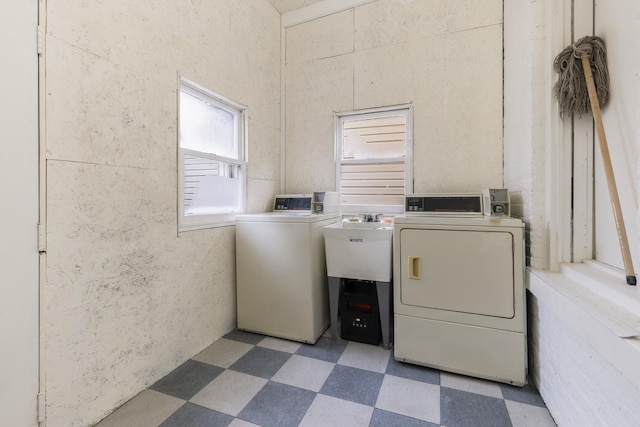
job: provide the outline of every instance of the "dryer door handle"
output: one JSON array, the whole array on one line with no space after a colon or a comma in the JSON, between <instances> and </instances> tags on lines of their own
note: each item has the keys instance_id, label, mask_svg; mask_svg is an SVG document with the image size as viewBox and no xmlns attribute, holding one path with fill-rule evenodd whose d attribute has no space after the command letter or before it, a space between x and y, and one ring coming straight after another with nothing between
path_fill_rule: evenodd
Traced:
<instances>
[{"instance_id":1,"label":"dryer door handle","mask_svg":"<svg viewBox=\"0 0 640 427\"><path fill-rule=\"evenodd\" d=\"M408 256L408 278L410 279L419 280L421 277L421 261L420 257Z\"/></svg>"}]
</instances>

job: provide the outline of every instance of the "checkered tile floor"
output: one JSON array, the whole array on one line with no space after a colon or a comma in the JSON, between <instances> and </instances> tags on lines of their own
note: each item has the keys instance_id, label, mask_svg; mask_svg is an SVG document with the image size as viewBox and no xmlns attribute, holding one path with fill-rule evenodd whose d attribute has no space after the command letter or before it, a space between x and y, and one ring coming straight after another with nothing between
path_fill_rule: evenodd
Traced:
<instances>
[{"instance_id":1,"label":"checkered tile floor","mask_svg":"<svg viewBox=\"0 0 640 427\"><path fill-rule=\"evenodd\" d=\"M383 348L351 341L333 340L325 334L314 346L234 330L124 405L100 423L99 427L127 426L174 427L221 426L444 426L450 427L465 426L556 426L536 390L531 385L521 388L457 375L395 361L392 352Z\"/></svg>"}]
</instances>

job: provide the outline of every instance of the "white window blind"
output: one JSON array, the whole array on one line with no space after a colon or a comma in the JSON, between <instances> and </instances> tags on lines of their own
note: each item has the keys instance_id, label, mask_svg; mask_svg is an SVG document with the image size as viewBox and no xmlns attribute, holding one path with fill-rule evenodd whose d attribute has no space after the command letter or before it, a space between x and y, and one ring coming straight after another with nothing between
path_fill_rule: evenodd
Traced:
<instances>
[{"instance_id":1,"label":"white window blind","mask_svg":"<svg viewBox=\"0 0 640 427\"><path fill-rule=\"evenodd\" d=\"M215 159L215 156L208 156L204 153L194 152L190 150L183 149L184 163L184 183L183 200L185 215L232 213L239 213L239 201L242 197L241 174L241 165Z\"/></svg>"},{"instance_id":2,"label":"white window blind","mask_svg":"<svg viewBox=\"0 0 640 427\"><path fill-rule=\"evenodd\" d=\"M343 210L349 211L349 205L359 211L378 211L393 206L404 206L404 194L412 191L411 179L411 107L405 107L388 110L377 110L369 112L357 112L338 115L337 124L338 152L337 179Z\"/></svg>"}]
</instances>

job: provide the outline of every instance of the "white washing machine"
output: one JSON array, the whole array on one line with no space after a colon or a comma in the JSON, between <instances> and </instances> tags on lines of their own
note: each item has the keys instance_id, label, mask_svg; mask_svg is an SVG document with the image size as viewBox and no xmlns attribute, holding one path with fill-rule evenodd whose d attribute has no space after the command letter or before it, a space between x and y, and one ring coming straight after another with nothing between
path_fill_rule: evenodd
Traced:
<instances>
[{"instance_id":1,"label":"white washing machine","mask_svg":"<svg viewBox=\"0 0 640 427\"><path fill-rule=\"evenodd\" d=\"M239 329L307 343L315 343L329 325L328 289L324 245L323 227L341 221L341 216L336 206L329 202L329 193L277 196L274 203L274 212L258 214L239 215L236 220L237 321ZM318 194L327 195L323 202L317 202Z\"/></svg>"},{"instance_id":2,"label":"white washing machine","mask_svg":"<svg viewBox=\"0 0 640 427\"><path fill-rule=\"evenodd\" d=\"M482 216L482 195L453 195L438 199L427 196L411 195L406 198L405 215L396 217L394 223L394 356L398 360L477 377L518 385L527 384L527 360L524 267L524 224L518 219L502 216Z\"/></svg>"}]
</instances>

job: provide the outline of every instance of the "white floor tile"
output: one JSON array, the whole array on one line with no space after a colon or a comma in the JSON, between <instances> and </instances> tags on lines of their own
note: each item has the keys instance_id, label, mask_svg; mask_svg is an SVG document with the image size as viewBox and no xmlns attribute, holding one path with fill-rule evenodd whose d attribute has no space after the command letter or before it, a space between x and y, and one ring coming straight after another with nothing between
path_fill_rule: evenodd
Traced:
<instances>
[{"instance_id":1,"label":"white floor tile","mask_svg":"<svg viewBox=\"0 0 640 427\"><path fill-rule=\"evenodd\" d=\"M476 378L445 372L441 372L440 383L441 386L464 391L480 394L485 396L498 398L502 399L503 397L502 392L498 383Z\"/></svg>"},{"instance_id":2,"label":"white floor tile","mask_svg":"<svg viewBox=\"0 0 640 427\"><path fill-rule=\"evenodd\" d=\"M183 405L185 401L168 395L151 390L145 390L129 401L115 412L96 425L96 427L118 427L122 426L141 427L156 427L169 417L169 416Z\"/></svg>"},{"instance_id":3,"label":"white floor tile","mask_svg":"<svg viewBox=\"0 0 640 427\"><path fill-rule=\"evenodd\" d=\"M260 427L259 425L255 424L236 418L229 424L229 426L227 427Z\"/></svg>"},{"instance_id":4,"label":"white floor tile","mask_svg":"<svg viewBox=\"0 0 640 427\"><path fill-rule=\"evenodd\" d=\"M267 382L265 379L233 371L226 370L192 398L190 402L230 415L236 416Z\"/></svg>"},{"instance_id":5,"label":"white floor tile","mask_svg":"<svg viewBox=\"0 0 640 427\"><path fill-rule=\"evenodd\" d=\"M357 427L361 426L365 427L369 425L373 412L373 408L368 406L320 394L316 397L299 425L302 427L323 427L327 426L338 427L342 426L347 427Z\"/></svg>"},{"instance_id":6,"label":"white floor tile","mask_svg":"<svg viewBox=\"0 0 640 427\"><path fill-rule=\"evenodd\" d=\"M412 380L393 376L386 375L383 381L381 389L375 406L384 410L438 424L440 423L440 387L435 385Z\"/></svg>"},{"instance_id":7,"label":"white floor tile","mask_svg":"<svg viewBox=\"0 0 640 427\"><path fill-rule=\"evenodd\" d=\"M202 362L207 363L224 368L228 368L253 347L253 345L227 339L221 338L213 344L194 357L192 359Z\"/></svg>"},{"instance_id":8,"label":"white floor tile","mask_svg":"<svg viewBox=\"0 0 640 427\"><path fill-rule=\"evenodd\" d=\"M510 418L514 427L557 427L547 408L534 406L513 401L506 400L505 401Z\"/></svg>"},{"instance_id":9,"label":"white floor tile","mask_svg":"<svg viewBox=\"0 0 640 427\"><path fill-rule=\"evenodd\" d=\"M302 343L298 343L282 339L271 337L266 337L256 345L279 351L291 353L295 353L300 347Z\"/></svg>"},{"instance_id":10,"label":"white floor tile","mask_svg":"<svg viewBox=\"0 0 640 427\"><path fill-rule=\"evenodd\" d=\"M294 354L271 379L276 382L290 385L302 388L316 392L320 390L334 367L333 363L297 355Z\"/></svg>"},{"instance_id":11,"label":"white floor tile","mask_svg":"<svg viewBox=\"0 0 640 427\"><path fill-rule=\"evenodd\" d=\"M372 371L381 373L385 373L391 352L391 351L382 347L351 341L353 342L349 342L343 353L337 363L339 364Z\"/></svg>"}]
</instances>

